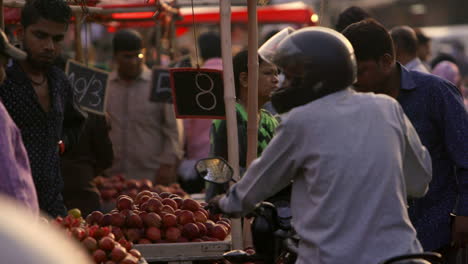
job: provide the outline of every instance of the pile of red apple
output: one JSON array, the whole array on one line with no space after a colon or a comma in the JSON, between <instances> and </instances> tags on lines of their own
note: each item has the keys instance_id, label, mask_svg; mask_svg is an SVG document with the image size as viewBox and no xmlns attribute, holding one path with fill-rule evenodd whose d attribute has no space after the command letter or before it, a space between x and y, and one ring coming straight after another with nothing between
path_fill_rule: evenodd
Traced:
<instances>
[{"instance_id":1,"label":"pile of red apple","mask_svg":"<svg viewBox=\"0 0 468 264\"><path fill-rule=\"evenodd\" d=\"M55 219L55 223L65 228L66 231L86 248L93 258L95 263L100 264L137 264L141 258L141 254L137 249L132 249L133 245L134 244L121 237L117 242L115 236L111 231L111 227L101 227L97 225L93 225L91 226L86 223L81 216L69 214L64 218L58 217Z\"/></svg>"},{"instance_id":2,"label":"pile of red apple","mask_svg":"<svg viewBox=\"0 0 468 264\"><path fill-rule=\"evenodd\" d=\"M179 186L181 185L175 183L169 186L158 185L154 185L150 180L146 179L139 180L131 179L127 179L122 175L114 175L114 176L107 178L99 176L95 178L94 182L99 190L103 201L111 201L115 200L118 196L123 195L127 195L134 199L135 199L138 193L144 190L147 190L158 193L167 192L178 195L182 197L188 197L187 193Z\"/></svg>"},{"instance_id":3,"label":"pile of red apple","mask_svg":"<svg viewBox=\"0 0 468 264\"><path fill-rule=\"evenodd\" d=\"M230 220L226 218L221 218L221 215L213 215L204 209L201 204L194 200L188 198L184 199L177 195L166 192L157 193L146 190L137 194L135 200L126 195L119 196L116 202L116 208L109 213L104 214L96 210L86 217L87 223L91 225L97 224L102 227L111 227L111 231L117 240L124 238L131 242L138 244L187 242L223 241L231 231Z\"/></svg>"}]
</instances>

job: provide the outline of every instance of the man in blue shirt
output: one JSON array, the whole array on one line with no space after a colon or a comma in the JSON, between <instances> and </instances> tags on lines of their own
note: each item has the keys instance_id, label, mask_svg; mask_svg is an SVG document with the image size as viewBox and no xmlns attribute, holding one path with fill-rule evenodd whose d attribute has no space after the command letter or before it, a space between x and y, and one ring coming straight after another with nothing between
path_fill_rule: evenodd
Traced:
<instances>
[{"instance_id":1,"label":"man in blue shirt","mask_svg":"<svg viewBox=\"0 0 468 264\"><path fill-rule=\"evenodd\" d=\"M357 90L364 92L384 93L397 99L403 107L405 113L412 122L422 142L428 149L432 158L433 176L427 195L423 198L409 201L409 212L412 222L418 233L418 237L425 250L439 250L445 253L451 246L453 242L458 247L467 244L468 240L468 116L463 104L461 94L454 85L433 75L408 70L403 66L395 61L395 55L392 40L386 29L375 20L369 19L348 26L343 32L353 45L358 63L358 80L355 85Z\"/></svg>"}]
</instances>

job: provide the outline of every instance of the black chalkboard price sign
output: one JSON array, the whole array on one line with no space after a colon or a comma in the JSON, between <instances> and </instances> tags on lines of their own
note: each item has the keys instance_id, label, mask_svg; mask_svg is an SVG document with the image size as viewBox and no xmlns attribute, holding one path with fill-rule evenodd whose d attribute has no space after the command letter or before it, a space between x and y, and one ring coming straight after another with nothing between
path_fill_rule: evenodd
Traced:
<instances>
[{"instance_id":1,"label":"black chalkboard price sign","mask_svg":"<svg viewBox=\"0 0 468 264\"><path fill-rule=\"evenodd\" d=\"M154 68L152 74L152 88L150 97L150 101L154 102L167 103L172 103L172 93L170 79L170 74L168 69L160 68Z\"/></svg>"},{"instance_id":2,"label":"black chalkboard price sign","mask_svg":"<svg viewBox=\"0 0 468 264\"><path fill-rule=\"evenodd\" d=\"M98 114L104 114L106 98L106 91L109 73L96 68L89 67L76 61L67 60L66 73L75 94L75 98L82 109Z\"/></svg>"},{"instance_id":3,"label":"black chalkboard price sign","mask_svg":"<svg viewBox=\"0 0 468 264\"><path fill-rule=\"evenodd\" d=\"M221 119L225 119L224 89L223 84L222 71L209 69L179 68L170 69L171 85L173 95L175 111L178 118L198 118Z\"/></svg>"}]
</instances>

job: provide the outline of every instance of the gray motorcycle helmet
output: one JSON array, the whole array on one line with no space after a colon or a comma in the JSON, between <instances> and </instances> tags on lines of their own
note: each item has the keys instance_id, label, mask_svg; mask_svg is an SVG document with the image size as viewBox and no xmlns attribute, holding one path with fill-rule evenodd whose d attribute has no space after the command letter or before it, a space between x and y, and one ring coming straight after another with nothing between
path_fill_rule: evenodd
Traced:
<instances>
[{"instance_id":1,"label":"gray motorcycle helmet","mask_svg":"<svg viewBox=\"0 0 468 264\"><path fill-rule=\"evenodd\" d=\"M341 34L331 29L322 27L308 27L296 31L285 38L277 45L272 61L276 65L285 73L286 79L285 84L280 88L272 93L272 102L274 106L280 113L288 111L295 107L306 104L312 101L331 93L345 89L355 82L357 78L357 66L353 48L350 42Z\"/></svg>"}]
</instances>

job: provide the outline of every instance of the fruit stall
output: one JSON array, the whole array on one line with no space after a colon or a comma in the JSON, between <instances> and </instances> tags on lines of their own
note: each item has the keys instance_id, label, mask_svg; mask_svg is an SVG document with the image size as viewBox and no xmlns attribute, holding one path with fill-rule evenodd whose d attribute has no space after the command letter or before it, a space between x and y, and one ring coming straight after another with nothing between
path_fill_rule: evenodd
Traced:
<instances>
[{"instance_id":1,"label":"fruit stall","mask_svg":"<svg viewBox=\"0 0 468 264\"><path fill-rule=\"evenodd\" d=\"M178 262L183 261L188 262L198 260L221 260L223 254L231 249L230 233L231 229L231 220L217 215L211 214L203 208L204 204L189 198L183 198L177 194L166 192L153 192L146 189L136 194L134 199L128 195L120 195L115 200L113 209L106 213L94 211L83 219L77 209L71 210L66 218L57 218L55 222L66 229L68 233L83 244L93 257L96 263L102 263L108 260L119 261L128 258L134 261L138 258L153 262ZM129 261L120 263L134 263Z\"/></svg>"}]
</instances>

